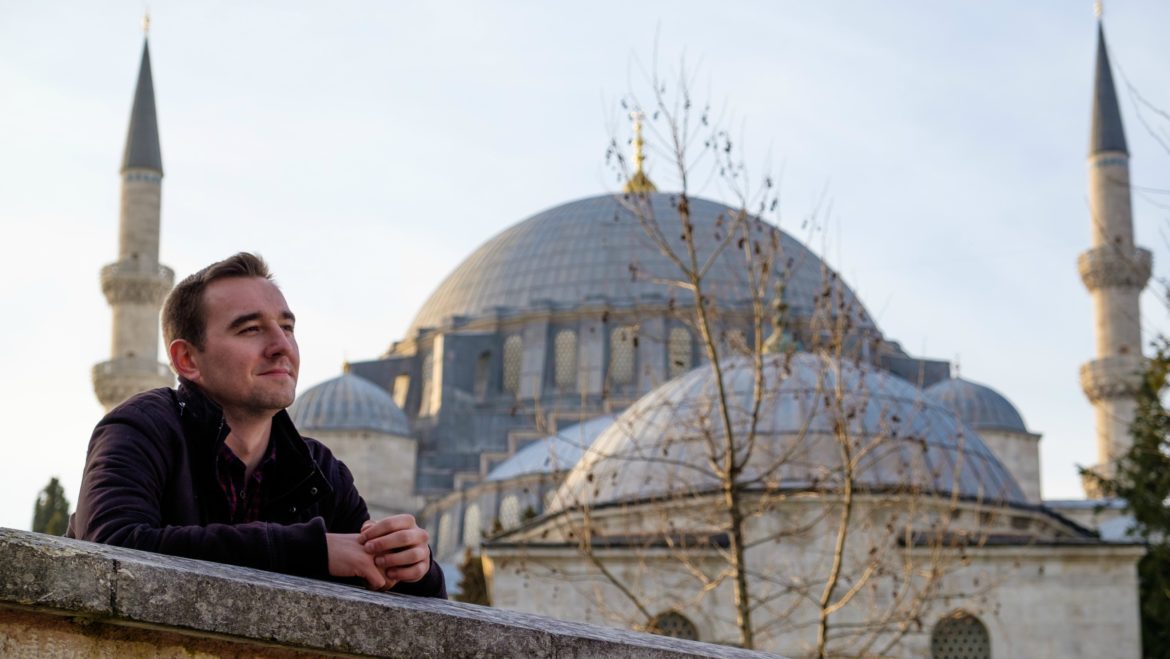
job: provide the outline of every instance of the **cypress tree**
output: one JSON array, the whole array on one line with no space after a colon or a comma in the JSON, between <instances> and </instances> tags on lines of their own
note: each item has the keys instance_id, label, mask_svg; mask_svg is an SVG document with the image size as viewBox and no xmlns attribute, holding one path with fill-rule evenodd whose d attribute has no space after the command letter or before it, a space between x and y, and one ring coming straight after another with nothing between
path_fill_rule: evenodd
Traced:
<instances>
[{"instance_id":1,"label":"cypress tree","mask_svg":"<svg viewBox=\"0 0 1170 659\"><path fill-rule=\"evenodd\" d=\"M32 531L52 535L62 536L66 533L68 522L70 503L66 497L63 488L56 477L52 477L48 484L38 495L34 508Z\"/></svg>"}]
</instances>

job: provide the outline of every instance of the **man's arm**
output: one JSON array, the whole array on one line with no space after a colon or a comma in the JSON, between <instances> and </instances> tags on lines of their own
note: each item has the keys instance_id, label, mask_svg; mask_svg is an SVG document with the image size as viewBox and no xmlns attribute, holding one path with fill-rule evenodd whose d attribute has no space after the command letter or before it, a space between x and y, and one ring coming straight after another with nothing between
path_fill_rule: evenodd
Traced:
<instances>
[{"instance_id":1,"label":"man's arm","mask_svg":"<svg viewBox=\"0 0 1170 659\"><path fill-rule=\"evenodd\" d=\"M297 524L281 525L259 522L236 525L222 524L199 525L195 514L197 494L193 482L185 495L190 497L190 519L163 520L163 508L168 479L182 477L173 473L185 450L179 439L149 422L149 410L140 410L132 414L113 414L98 425L91 439L77 509L70 527L70 534L80 539L154 552L246 566L304 576L324 576L328 567L324 524L320 518Z\"/></svg>"},{"instance_id":2,"label":"man's arm","mask_svg":"<svg viewBox=\"0 0 1170 659\"><path fill-rule=\"evenodd\" d=\"M89 447L77 511L70 522L70 537L159 553L232 564L295 575L321 578L327 576L364 577L374 589L384 587L386 579L357 541L357 534L327 536L325 521L318 517L302 523L284 524L257 522L242 524L198 524L195 483L184 483L180 496L190 496L188 519L163 520L163 503L168 494L168 479L190 477L175 473L186 449L179 438L151 422L150 410L139 409L130 414L112 414L97 426Z\"/></svg>"}]
</instances>

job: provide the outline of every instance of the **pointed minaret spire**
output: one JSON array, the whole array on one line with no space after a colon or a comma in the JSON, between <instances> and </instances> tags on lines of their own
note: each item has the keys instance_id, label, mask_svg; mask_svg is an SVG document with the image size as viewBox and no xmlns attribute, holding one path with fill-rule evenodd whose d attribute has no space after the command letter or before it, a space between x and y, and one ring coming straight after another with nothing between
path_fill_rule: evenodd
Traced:
<instances>
[{"instance_id":1,"label":"pointed minaret spire","mask_svg":"<svg viewBox=\"0 0 1170 659\"><path fill-rule=\"evenodd\" d=\"M1082 280L1092 296L1096 347L1096 358L1080 367L1081 386L1095 410L1099 462L1090 471L1108 477L1114 473L1116 462L1133 444L1128 431L1136 413L1136 398L1145 366L1142 350L1139 297L1149 278L1152 266L1151 252L1135 245L1131 201L1129 157L1098 4L1098 47L1093 99L1089 162L1089 201L1092 247L1078 257L1078 267ZM1096 498L1101 495L1094 479L1088 476L1085 480L1086 495Z\"/></svg>"},{"instance_id":2,"label":"pointed minaret spire","mask_svg":"<svg viewBox=\"0 0 1170 659\"><path fill-rule=\"evenodd\" d=\"M658 191L656 187L645 174L644 169L645 156L644 149L644 141L642 137L642 122L644 115L639 109L630 113L634 128L634 141L633 139L635 171L624 187L624 191L628 193L649 193Z\"/></svg>"},{"instance_id":3,"label":"pointed minaret spire","mask_svg":"<svg viewBox=\"0 0 1170 659\"><path fill-rule=\"evenodd\" d=\"M1102 22L1098 20L1098 36L1097 59L1093 100L1090 153L1094 154L1109 151L1128 153L1121 116L1106 45Z\"/></svg>"},{"instance_id":4,"label":"pointed minaret spire","mask_svg":"<svg viewBox=\"0 0 1170 659\"><path fill-rule=\"evenodd\" d=\"M103 292L113 312L111 358L94 366L92 375L96 394L102 405L109 410L133 394L151 388L173 384L173 377L168 367L158 361L159 341L159 313L163 300L173 285L173 271L159 263L159 249L162 169L157 118L148 45L145 40L121 169L122 185L119 231L119 260L102 268L100 280ZM149 30L149 15L144 21L144 30Z\"/></svg>"},{"instance_id":5,"label":"pointed minaret spire","mask_svg":"<svg viewBox=\"0 0 1170 659\"><path fill-rule=\"evenodd\" d=\"M146 169L162 173L162 163L148 40L144 38L139 74L130 119L121 171L135 168ZM149 14L144 20L144 30L149 32Z\"/></svg>"}]
</instances>

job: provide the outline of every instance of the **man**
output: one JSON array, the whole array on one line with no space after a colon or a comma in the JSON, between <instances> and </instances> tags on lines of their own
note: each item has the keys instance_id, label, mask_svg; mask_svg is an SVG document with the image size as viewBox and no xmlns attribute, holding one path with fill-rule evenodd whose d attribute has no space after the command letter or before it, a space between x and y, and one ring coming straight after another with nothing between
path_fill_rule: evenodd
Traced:
<instances>
[{"instance_id":1,"label":"man","mask_svg":"<svg viewBox=\"0 0 1170 659\"><path fill-rule=\"evenodd\" d=\"M347 469L321 442L299 436L285 408L293 402L300 355L294 333L295 319L261 258L243 252L187 277L169 295L163 307L163 329L171 363L179 378L179 389L157 389L138 394L114 409L98 424L91 439L78 504L67 535L96 542L319 578L361 578L372 589L446 598L444 578L428 547L428 535L408 514L372 521Z\"/></svg>"}]
</instances>

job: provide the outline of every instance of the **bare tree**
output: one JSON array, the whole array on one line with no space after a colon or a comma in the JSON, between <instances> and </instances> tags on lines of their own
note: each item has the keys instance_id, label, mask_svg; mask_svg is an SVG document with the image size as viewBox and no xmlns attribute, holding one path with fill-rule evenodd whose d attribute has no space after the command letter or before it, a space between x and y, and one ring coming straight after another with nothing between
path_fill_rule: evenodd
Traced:
<instances>
[{"instance_id":1,"label":"bare tree","mask_svg":"<svg viewBox=\"0 0 1170 659\"><path fill-rule=\"evenodd\" d=\"M807 652L817 657L884 654L921 626L923 613L937 598L972 595L943 589L948 569L963 562L961 546L979 542L979 533L961 532L950 523L971 501L962 501L966 433L958 422L925 404L908 383L900 386L873 366L881 337L834 272L823 268L818 292L793 315L785 294L800 266L777 226L763 220L779 208L778 188L770 176L754 187L728 132L718 127L707 108L696 109L685 73L668 82L652 74L649 104L631 96L622 106L636 115L633 163L615 138L607 154L624 185L620 203L641 226L649 242L673 264L673 272L648 272L631 263L631 276L652 279L683 293L674 313L692 328L706 364L636 403L592 446L558 492L556 512L515 541L528 544L529 569L596 589L598 606L640 628L666 632L662 609L683 610L728 593L737 637L716 639L754 649L766 638L814 638ZM721 182L736 203L712 221L695 216L692 178ZM737 254L749 300L721 300L709 277L717 261ZM643 169L642 117L648 118L649 152L671 167L677 192L659 194ZM579 570L540 554L538 547L547 540L573 543L588 567ZM933 463L928 433L952 433L946 465ZM661 587L644 586L650 572Z\"/></svg>"}]
</instances>

